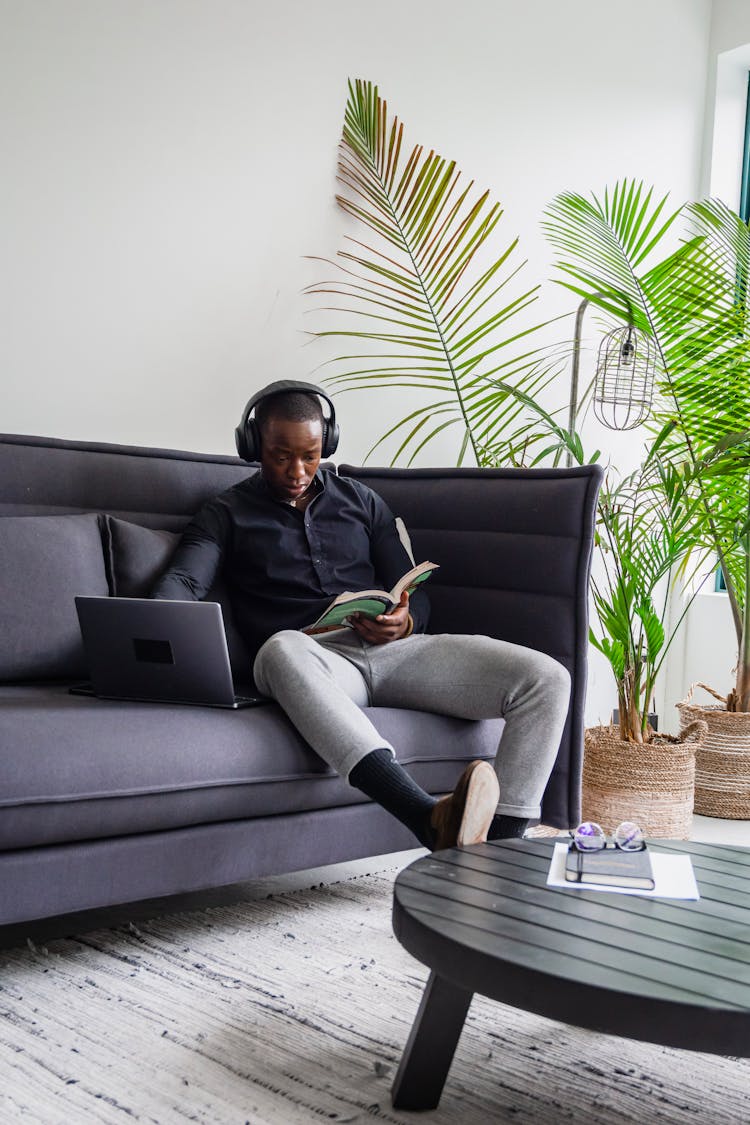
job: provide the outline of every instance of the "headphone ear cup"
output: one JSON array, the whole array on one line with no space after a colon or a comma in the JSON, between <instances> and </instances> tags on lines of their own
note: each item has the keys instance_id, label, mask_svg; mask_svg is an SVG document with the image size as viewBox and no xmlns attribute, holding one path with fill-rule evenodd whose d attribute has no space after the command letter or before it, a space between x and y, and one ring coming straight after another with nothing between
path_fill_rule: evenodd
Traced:
<instances>
[{"instance_id":1,"label":"headphone ear cup","mask_svg":"<svg viewBox=\"0 0 750 1125\"><path fill-rule=\"evenodd\" d=\"M329 421L324 421L323 426L322 457L325 458L331 457L335 452L338 446L339 440L339 426L335 421L331 425Z\"/></svg>"},{"instance_id":2,"label":"headphone ear cup","mask_svg":"<svg viewBox=\"0 0 750 1125\"><path fill-rule=\"evenodd\" d=\"M256 462L261 460L261 441L260 432L255 419L251 417L247 421L245 427L245 450L244 459L250 462Z\"/></svg>"},{"instance_id":3,"label":"headphone ear cup","mask_svg":"<svg viewBox=\"0 0 750 1125\"><path fill-rule=\"evenodd\" d=\"M235 428L235 443L238 455L242 459L248 462L260 461L260 435L254 419L248 419Z\"/></svg>"},{"instance_id":4,"label":"headphone ear cup","mask_svg":"<svg viewBox=\"0 0 750 1125\"><path fill-rule=\"evenodd\" d=\"M235 428L235 444L237 453L240 458L245 459L245 451L244 428L241 424Z\"/></svg>"}]
</instances>

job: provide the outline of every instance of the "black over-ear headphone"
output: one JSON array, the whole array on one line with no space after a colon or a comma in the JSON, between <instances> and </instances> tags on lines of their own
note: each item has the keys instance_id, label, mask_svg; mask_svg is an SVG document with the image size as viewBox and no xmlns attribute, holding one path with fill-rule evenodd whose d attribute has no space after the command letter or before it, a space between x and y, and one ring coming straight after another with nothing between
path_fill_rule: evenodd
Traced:
<instances>
[{"instance_id":1,"label":"black over-ear headphone","mask_svg":"<svg viewBox=\"0 0 750 1125\"><path fill-rule=\"evenodd\" d=\"M240 457L249 462L259 461L261 454L261 435L255 418L249 417L259 401L273 395L292 392L313 394L324 400L328 405L328 417L323 419L321 457L326 458L332 456L337 448L339 440L339 428L335 418L335 409L332 401L325 391L314 384L292 380L281 380L270 384L252 396L244 408L240 422L235 431L236 448Z\"/></svg>"}]
</instances>

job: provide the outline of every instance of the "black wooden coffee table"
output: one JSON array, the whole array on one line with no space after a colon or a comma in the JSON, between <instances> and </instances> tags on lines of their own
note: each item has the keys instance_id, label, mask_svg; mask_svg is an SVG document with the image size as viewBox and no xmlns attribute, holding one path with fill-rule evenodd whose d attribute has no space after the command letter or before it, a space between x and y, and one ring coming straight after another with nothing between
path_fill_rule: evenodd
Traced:
<instances>
[{"instance_id":1,"label":"black wooden coffee table","mask_svg":"<svg viewBox=\"0 0 750 1125\"><path fill-rule=\"evenodd\" d=\"M589 1029L680 1048L737 1056L750 1056L750 849L668 841L650 842L651 849L690 853L702 898L695 902L546 887L553 840L498 842L440 852L419 859L398 875L394 890L393 927L400 944L432 970L393 1087L393 1106L406 1109L431 1109L438 1103L472 996L476 992L515 1007Z\"/></svg>"}]
</instances>

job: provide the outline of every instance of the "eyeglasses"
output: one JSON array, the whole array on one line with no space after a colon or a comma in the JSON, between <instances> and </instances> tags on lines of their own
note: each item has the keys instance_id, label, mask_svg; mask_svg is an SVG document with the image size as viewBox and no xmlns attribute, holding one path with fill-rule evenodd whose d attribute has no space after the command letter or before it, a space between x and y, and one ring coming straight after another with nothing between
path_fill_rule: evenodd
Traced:
<instances>
[{"instance_id":1,"label":"eyeglasses","mask_svg":"<svg viewBox=\"0 0 750 1125\"><path fill-rule=\"evenodd\" d=\"M646 846L643 833L637 824L629 821L623 822L616 827L610 846L606 833L598 823L591 821L580 823L572 833L574 846L580 851L585 852L599 851L611 846L624 851L637 851L644 850Z\"/></svg>"}]
</instances>

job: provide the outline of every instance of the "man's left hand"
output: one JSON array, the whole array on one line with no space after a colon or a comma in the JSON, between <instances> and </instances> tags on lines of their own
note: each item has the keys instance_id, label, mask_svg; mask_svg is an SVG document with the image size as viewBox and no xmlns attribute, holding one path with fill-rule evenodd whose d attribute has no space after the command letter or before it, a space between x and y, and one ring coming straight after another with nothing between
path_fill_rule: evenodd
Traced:
<instances>
[{"instance_id":1,"label":"man's left hand","mask_svg":"<svg viewBox=\"0 0 750 1125\"><path fill-rule=\"evenodd\" d=\"M401 638L410 632L409 621L409 598L408 593L404 592L399 603L387 614L382 614L373 619L358 615L352 618L352 624L354 629L363 640L370 644L382 645Z\"/></svg>"}]
</instances>

